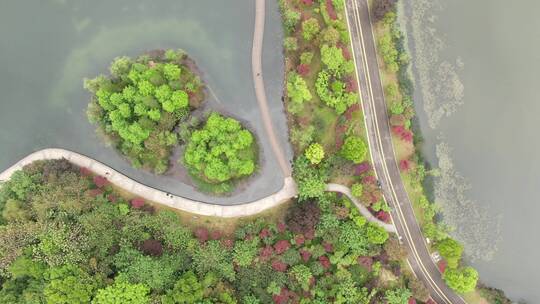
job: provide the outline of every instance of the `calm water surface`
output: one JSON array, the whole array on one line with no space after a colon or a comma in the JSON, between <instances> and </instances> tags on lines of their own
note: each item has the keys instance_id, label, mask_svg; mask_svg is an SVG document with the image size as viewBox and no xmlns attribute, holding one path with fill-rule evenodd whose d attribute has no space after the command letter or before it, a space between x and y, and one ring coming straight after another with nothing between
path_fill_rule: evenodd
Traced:
<instances>
[{"instance_id":1,"label":"calm water surface","mask_svg":"<svg viewBox=\"0 0 540 304\"><path fill-rule=\"evenodd\" d=\"M5 0L0 6L0 141L0 170L4 169L29 153L47 147L63 147L93 157L139 181L172 193L196 199L226 204L246 202L265 196L278 190L282 185L283 177L273 164L275 160L265 135L256 101L251 74L251 52L254 17L254 0L218 0L100 1L25 1ZM251 128L257 132L263 151L261 171L245 192L228 198L214 198L198 193L191 187L167 177L159 177L134 169L111 148L104 146L94 132L94 127L87 122L85 111L90 96L82 87L84 77L92 77L105 72L114 57L124 55L136 56L142 52L161 48L183 48L195 60L203 73L203 77L217 98L210 96L209 102L213 108L220 109L249 122ZM263 66L268 98L274 121L288 156L292 156L286 140L286 124L281 101L283 70L281 47L282 36L277 3L268 0L267 9Z\"/></svg>"},{"instance_id":2,"label":"calm water surface","mask_svg":"<svg viewBox=\"0 0 540 304\"><path fill-rule=\"evenodd\" d=\"M540 198L540 142L537 135L540 112L539 76L540 66L540 20L537 16L540 6L540 2L533 0L512 1L500 0L452 0L443 2L443 9L434 20L434 25L447 46L441 54L441 58L461 58L464 67L458 74L464 86L464 102L451 117L441 119L440 125L432 130L428 125L426 115L418 108L425 143L424 152L431 163L436 163L435 146L439 143L438 136L442 134L444 140L454 149L451 153L457 171L468 180L472 188L466 192L468 198L495 216L502 216L500 232L487 237L490 242L500 238L497 249L491 261L477 260L471 263L479 269L482 281L495 287L503 289L514 300L524 300L528 303L540 303L540 265L538 261L540 254Z\"/></svg>"}]
</instances>

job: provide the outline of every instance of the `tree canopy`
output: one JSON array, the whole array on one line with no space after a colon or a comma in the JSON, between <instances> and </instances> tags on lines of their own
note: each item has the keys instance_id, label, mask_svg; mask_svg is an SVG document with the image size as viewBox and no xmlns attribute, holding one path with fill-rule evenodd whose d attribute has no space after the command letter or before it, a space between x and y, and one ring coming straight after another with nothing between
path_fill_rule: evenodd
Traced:
<instances>
[{"instance_id":1,"label":"tree canopy","mask_svg":"<svg viewBox=\"0 0 540 304\"><path fill-rule=\"evenodd\" d=\"M202 92L203 85L198 77L188 67L189 60L182 51L174 51L170 50L166 52L156 52L151 56L146 55L133 59L126 57L116 58L110 67L111 77L106 77L102 75L94 79L85 81L85 87L94 94L88 108L88 116L90 121L96 123L102 133L106 134L119 150L130 159L135 167L142 167L152 170L157 173L163 173L168 167L172 147L177 144L177 136L174 130L180 119L189 113L190 105L196 105L201 102L204 96Z\"/></svg>"},{"instance_id":2,"label":"tree canopy","mask_svg":"<svg viewBox=\"0 0 540 304\"><path fill-rule=\"evenodd\" d=\"M257 154L255 141L252 134L241 126L240 122L231 118L226 118L214 112L210 114L204 126L199 130L193 131L187 145L184 156L184 160L191 173L211 183L223 183L240 177L252 175L256 167L256 160Z\"/></svg>"}]
</instances>

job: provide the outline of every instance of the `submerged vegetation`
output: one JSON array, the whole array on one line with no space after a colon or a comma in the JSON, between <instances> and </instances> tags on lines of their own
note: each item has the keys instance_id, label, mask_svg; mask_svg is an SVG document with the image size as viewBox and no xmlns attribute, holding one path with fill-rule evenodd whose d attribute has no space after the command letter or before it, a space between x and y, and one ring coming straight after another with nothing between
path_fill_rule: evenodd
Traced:
<instances>
[{"instance_id":1,"label":"submerged vegetation","mask_svg":"<svg viewBox=\"0 0 540 304\"><path fill-rule=\"evenodd\" d=\"M0 210L2 223L0 227L0 303L137 303L356 303L402 303L411 296L422 297L427 292L411 274L401 272L402 247L381 228L366 222L348 200L335 194L326 194L317 199L296 203L276 220L259 218L238 227L231 233L209 229L205 226L190 228L174 212L155 209L139 198L128 199L117 193L105 177L93 175L88 169L76 167L66 160L37 161L16 172L0 189Z\"/></svg>"}]
</instances>

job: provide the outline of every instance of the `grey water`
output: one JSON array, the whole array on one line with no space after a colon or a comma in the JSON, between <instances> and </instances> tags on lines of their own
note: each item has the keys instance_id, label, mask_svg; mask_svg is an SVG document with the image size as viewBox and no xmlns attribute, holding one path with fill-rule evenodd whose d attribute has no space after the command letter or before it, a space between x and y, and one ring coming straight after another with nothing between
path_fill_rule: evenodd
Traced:
<instances>
[{"instance_id":1,"label":"grey water","mask_svg":"<svg viewBox=\"0 0 540 304\"><path fill-rule=\"evenodd\" d=\"M67 148L94 158L145 184L188 198L221 204L235 204L249 202L276 192L283 185L283 176L279 170L275 170L275 159L265 134L256 100L251 73L251 53L255 6L254 1L246 0L215 1L211 0L169 0L147 1L138 0L96 1L70 0L24 1L4 0L0 5L0 172L31 152L48 147ZM115 57L124 55L136 56L146 51L169 48L183 48L196 62L204 80L212 91L208 100L212 108L224 111L248 123L249 127L256 132L261 148L261 167L257 175L242 192L229 197L216 198L197 192L194 188L171 177L155 175L131 168L130 164L110 147L103 144L86 118L86 107L91 95L83 89L83 77L93 78L101 73L108 73L108 66ZM281 100L283 76L282 33L277 1L267 1L263 59L263 69L269 105L276 131L290 160L293 154L287 142L286 120Z\"/></svg>"},{"instance_id":2,"label":"grey water","mask_svg":"<svg viewBox=\"0 0 540 304\"><path fill-rule=\"evenodd\" d=\"M537 16L540 2L533 0L512 1L500 0L452 0L448 1L437 1L422 23L425 31L435 30L444 45L437 51L439 59L431 61L420 56L426 56L426 52L415 50L415 45L424 43L416 35L411 42L414 69L418 74L424 67L417 66L427 62L432 71L444 61L452 63L457 81L463 84L463 99L457 103L454 113L441 118L439 123L432 128L429 121L430 113L426 113L426 102L438 102L442 108L449 95L423 87L416 78L417 111L424 140L423 153L432 165L441 164L436 153L437 146L444 141L450 148L449 153L455 170L471 188L463 192L471 208L463 210L462 217L472 217L478 209L484 216L488 227L500 218L500 226L496 229L487 229L480 234L484 243L493 245L493 252L477 252L490 246L478 247L465 239L467 253L475 252L476 258L468 257L471 264L479 270L481 280L487 284L504 290L512 300L540 304L540 265L537 260L540 255L540 206L539 202L540 186L540 143L537 138L540 109L539 85L540 57L540 20ZM405 11L410 23L415 17L412 8L424 0L411 0ZM425 91L433 93L434 100L425 101ZM456 201L442 207L450 209L461 204ZM441 81L449 81L449 77L435 78ZM466 221L459 221L455 224L465 225ZM465 231L469 227L459 227Z\"/></svg>"}]
</instances>

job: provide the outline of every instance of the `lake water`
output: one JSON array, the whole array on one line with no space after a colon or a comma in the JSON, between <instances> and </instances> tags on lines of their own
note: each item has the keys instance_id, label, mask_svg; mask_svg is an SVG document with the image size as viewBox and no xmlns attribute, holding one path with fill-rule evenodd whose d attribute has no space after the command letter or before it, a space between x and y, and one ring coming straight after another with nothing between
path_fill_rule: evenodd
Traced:
<instances>
[{"instance_id":1,"label":"lake water","mask_svg":"<svg viewBox=\"0 0 540 304\"><path fill-rule=\"evenodd\" d=\"M445 219L459 228L453 233L465 243L468 259L480 272L481 280L487 284L504 290L514 301L523 300L529 303L540 303L540 265L537 260L540 255L540 207L538 195L540 191L540 143L537 139L537 124L540 111L540 99L538 91L540 64L540 21L536 13L540 8L540 2L533 0L512 1L500 0L483 0L479 1L461 0L442 1L410 0L405 4L405 15L413 53L414 69L417 86L417 109L425 142L423 151L429 163L442 166L442 176L436 183L435 192L445 211Z\"/></svg>"},{"instance_id":2,"label":"lake water","mask_svg":"<svg viewBox=\"0 0 540 304\"><path fill-rule=\"evenodd\" d=\"M283 183L281 171L275 169L275 159L265 135L256 101L251 72L251 53L255 4L252 0L166 0L152 1L132 0L112 1L96 0L92 1L72 0L25 1L7 0L2 2L0 14L0 167L1 171L31 152L48 147L58 147L70 149L94 158L141 182L172 193L194 199L223 204L248 202L263 197L280 189ZM113 58L123 55L136 56L144 51L168 48L183 48L194 59L203 73L203 78L216 96L209 96L209 105L244 120L257 133L263 153L260 172L245 191L232 197L216 198L199 193L190 186L163 176L159 177L134 169L121 157L97 138L93 126L87 122L85 111L90 95L83 88L83 77L92 78L101 73L108 73L108 67ZM287 141L286 123L281 100L283 76L283 59L281 49L282 34L279 13L276 1L268 1L267 6L263 67L268 99L277 133L290 160L292 153Z\"/></svg>"}]
</instances>

